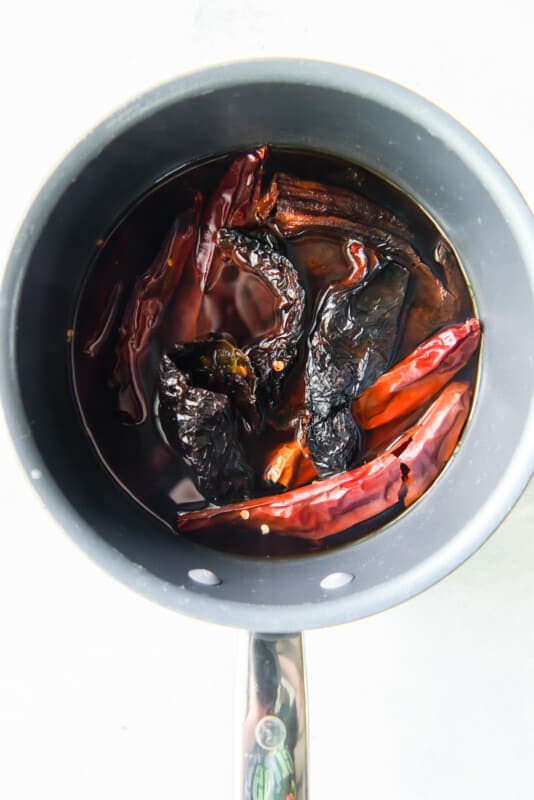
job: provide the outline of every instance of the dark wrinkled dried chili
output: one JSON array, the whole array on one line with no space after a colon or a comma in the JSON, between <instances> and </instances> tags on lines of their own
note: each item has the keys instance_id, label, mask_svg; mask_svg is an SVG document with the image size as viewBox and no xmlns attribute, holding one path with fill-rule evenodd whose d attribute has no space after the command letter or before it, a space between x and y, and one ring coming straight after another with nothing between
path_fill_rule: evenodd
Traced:
<instances>
[{"instance_id":1,"label":"dark wrinkled dried chili","mask_svg":"<svg viewBox=\"0 0 534 800\"><path fill-rule=\"evenodd\" d=\"M351 403L358 392L371 383L387 369L395 352L409 276L408 272L400 266L392 264L368 283L369 279L383 266L372 251L368 254L364 246L353 242L351 250L355 265L351 274L343 281L326 291L316 315L318 321L310 336L305 375L307 416L304 431L306 442L313 460L320 473L346 470L354 464L361 447L361 434L351 412Z\"/></svg>"},{"instance_id":2,"label":"dark wrinkled dried chili","mask_svg":"<svg viewBox=\"0 0 534 800\"><path fill-rule=\"evenodd\" d=\"M207 338L185 343L179 343L167 354L181 372L186 373L194 386L227 395L233 402L236 408L253 428L258 428L260 420L256 402L256 387L257 379L248 356L219 334L214 334Z\"/></svg>"},{"instance_id":3,"label":"dark wrinkled dried chili","mask_svg":"<svg viewBox=\"0 0 534 800\"><path fill-rule=\"evenodd\" d=\"M300 281L297 271L288 259L276 250L272 242L268 237L254 238L233 229L223 229L219 230L218 241L221 250L238 268L250 271L260 278L269 289L274 297L276 313L275 324L272 329L264 333L260 341L248 347L247 352L259 378L261 397L267 408L273 408L279 403L282 383L297 356L299 342L303 333L303 316L305 301L305 293Z\"/></svg>"},{"instance_id":4,"label":"dark wrinkled dried chili","mask_svg":"<svg viewBox=\"0 0 534 800\"><path fill-rule=\"evenodd\" d=\"M160 403L159 416L162 427L169 442L183 457L192 470L200 492L213 503L224 504L240 498L251 496L253 476L238 440L236 422L230 400L226 395L191 385L190 378L179 369L168 356L164 356L160 369L159 396Z\"/></svg>"}]
</instances>

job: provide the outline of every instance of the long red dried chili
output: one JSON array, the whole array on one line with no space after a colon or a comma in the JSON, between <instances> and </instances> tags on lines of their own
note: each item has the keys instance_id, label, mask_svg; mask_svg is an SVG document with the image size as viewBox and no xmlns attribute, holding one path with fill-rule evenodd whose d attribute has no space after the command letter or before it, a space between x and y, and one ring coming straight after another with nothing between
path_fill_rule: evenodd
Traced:
<instances>
[{"instance_id":1,"label":"long red dried chili","mask_svg":"<svg viewBox=\"0 0 534 800\"><path fill-rule=\"evenodd\" d=\"M403 234L407 233L407 226L388 210L375 204L362 195L338 186L324 184L320 182L302 179L280 172L275 174L270 186L262 198L259 213L262 220L267 218L277 203L281 206L290 205L293 210L306 214L334 216L380 228L386 231Z\"/></svg>"},{"instance_id":2,"label":"long red dried chili","mask_svg":"<svg viewBox=\"0 0 534 800\"><path fill-rule=\"evenodd\" d=\"M406 416L433 397L468 361L478 347L480 339L480 322L475 318L470 318L466 322L449 326L417 347L412 353L379 378L354 401L352 409L358 424L365 429L373 429Z\"/></svg>"},{"instance_id":3,"label":"long red dried chili","mask_svg":"<svg viewBox=\"0 0 534 800\"><path fill-rule=\"evenodd\" d=\"M392 447L407 470L405 477L405 489L403 493L404 506L409 506L424 493L433 482L453 453L469 413L472 391L466 382L454 382L445 388L414 427Z\"/></svg>"},{"instance_id":4,"label":"long red dried chili","mask_svg":"<svg viewBox=\"0 0 534 800\"><path fill-rule=\"evenodd\" d=\"M277 445L268 455L262 478L267 482L284 486L287 490L304 485L317 477L317 471L306 448L301 447L299 441L294 440Z\"/></svg>"},{"instance_id":5,"label":"long red dried chili","mask_svg":"<svg viewBox=\"0 0 534 800\"><path fill-rule=\"evenodd\" d=\"M202 214L198 239L192 258L191 268L186 271L172 314L173 318L170 327L174 341L187 341L206 334L213 330L209 312L209 292L220 276L225 257L217 243L217 234L222 227L243 226L255 223L257 208L260 196L264 160L267 153L267 146L262 146L250 152L239 155L233 160L209 199Z\"/></svg>"},{"instance_id":6,"label":"long red dried chili","mask_svg":"<svg viewBox=\"0 0 534 800\"><path fill-rule=\"evenodd\" d=\"M118 332L118 339L115 351L115 362L112 374L112 380L118 388L118 408L127 415L133 423L139 424L145 421L148 413L144 382L142 374L148 352L149 343L156 328L161 324L165 310L170 302L184 271L184 267L195 242L200 215L201 195L196 195L194 207L178 217L158 254L147 271L136 280L124 312Z\"/></svg>"},{"instance_id":7,"label":"long red dried chili","mask_svg":"<svg viewBox=\"0 0 534 800\"><path fill-rule=\"evenodd\" d=\"M191 533L215 525L236 526L261 533L270 533L313 540L323 539L383 512L401 500L408 506L428 488L453 452L468 414L471 391L467 384L456 382L446 387L417 423L385 452L368 463L349 471L287 493L195 512L177 517L178 530Z\"/></svg>"},{"instance_id":8,"label":"long red dried chili","mask_svg":"<svg viewBox=\"0 0 534 800\"><path fill-rule=\"evenodd\" d=\"M264 145L250 152L237 156L223 176L207 204L201 220L201 231L197 246L193 265L198 277L199 287L202 293L211 287L219 277L222 255L217 248L217 233L221 227L242 227L256 222L256 210L260 195L264 161L268 148Z\"/></svg>"},{"instance_id":9,"label":"long red dried chili","mask_svg":"<svg viewBox=\"0 0 534 800\"><path fill-rule=\"evenodd\" d=\"M284 536L292 536L313 540L322 539L385 510L397 501L402 487L402 477L397 457L389 452L361 467L294 490L287 493L200 511L178 517L177 525L180 531L191 532L219 524L237 526L260 533L273 533Z\"/></svg>"}]
</instances>

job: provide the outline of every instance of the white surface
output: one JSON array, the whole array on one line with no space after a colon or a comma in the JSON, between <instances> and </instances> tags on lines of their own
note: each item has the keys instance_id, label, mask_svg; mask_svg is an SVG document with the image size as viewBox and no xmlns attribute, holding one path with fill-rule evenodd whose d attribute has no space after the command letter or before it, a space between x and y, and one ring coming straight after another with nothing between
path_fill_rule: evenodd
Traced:
<instances>
[{"instance_id":1,"label":"white surface","mask_svg":"<svg viewBox=\"0 0 534 800\"><path fill-rule=\"evenodd\" d=\"M531 20L528 1L502 3L497 14L488 3L370 2L362 6L334 0L322 3L272 2L174 3L8 3L0 27L0 83L3 113L0 158L0 262L4 263L15 229L36 190L65 152L87 129L132 95L182 71L221 60L262 55L298 55L340 61L375 71L413 88L443 106L480 137L508 169L532 205L534 196ZM232 798L234 681L239 633L179 617L138 597L102 573L79 552L42 509L14 457L2 421L0 429L0 493L2 556L0 563L0 796L9 800L41 798L59 800ZM534 590L534 486L490 542L453 576L409 603L369 620L307 635L311 729L311 783L314 800L361 798L368 800L528 799L534 796Z\"/></svg>"}]
</instances>

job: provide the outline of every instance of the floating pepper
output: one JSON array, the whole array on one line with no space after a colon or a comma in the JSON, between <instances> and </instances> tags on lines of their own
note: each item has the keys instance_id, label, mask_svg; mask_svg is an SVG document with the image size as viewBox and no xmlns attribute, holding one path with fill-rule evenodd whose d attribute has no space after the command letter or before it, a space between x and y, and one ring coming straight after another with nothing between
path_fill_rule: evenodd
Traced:
<instances>
[{"instance_id":1,"label":"floating pepper","mask_svg":"<svg viewBox=\"0 0 534 800\"><path fill-rule=\"evenodd\" d=\"M256 210L260 195L264 159L267 153L267 146L262 146L248 153L240 154L233 160L209 199L202 213L197 239L189 267L185 272L176 299L172 313L173 318L170 327L175 342L189 340L205 335L213 330L213 298L209 298L209 293L219 281L224 264L224 257L217 245L217 235L220 228L225 226L254 224L256 220Z\"/></svg>"},{"instance_id":2,"label":"floating pepper","mask_svg":"<svg viewBox=\"0 0 534 800\"><path fill-rule=\"evenodd\" d=\"M388 210L377 205L360 194L340 187L297 178L284 173L276 173L259 206L258 215L262 220L267 219L276 206L275 221L278 213L282 217L288 208L297 213L319 216L332 216L374 227L378 227L386 231L403 234L407 233L407 226Z\"/></svg>"},{"instance_id":3,"label":"floating pepper","mask_svg":"<svg viewBox=\"0 0 534 800\"><path fill-rule=\"evenodd\" d=\"M469 412L472 391L466 383L454 382L447 386L413 427L400 440L389 447L402 462L404 469L404 483L402 497L405 507L409 506L422 495L433 482L454 452Z\"/></svg>"},{"instance_id":4,"label":"floating pepper","mask_svg":"<svg viewBox=\"0 0 534 800\"><path fill-rule=\"evenodd\" d=\"M223 227L242 227L256 222L257 206L260 196L264 160L267 152L267 146L261 146L251 152L239 155L233 161L213 193L202 216L201 231L193 261L193 267L198 275L198 284L202 293L218 280L223 255L217 249L217 233Z\"/></svg>"},{"instance_id":5,"label":"floating pepper","mask_svg":"<svg viewBox=\"0 0 534 800\"><path fill-rule=\"evenodd\" d=\"M317 477L317 471L306 448L302 447L298 441L293 440L278 445L269 452L266 465L263 474L263 479L266 483L279 485L287 489L291 489L306 484Z\"/></svg>"},{"instance_id":6,"label":"floating pepper","mask_svg":"<svg viewBox=\"0 0 534 800\"><path fill-rule=\"evenodd\" d=\"M112 374L112 381L118 388L118 408L126 414L131 422L139 424L145 421L148 415L144 369L146 365L149 345L154 332L161 324L166 310L177 288L196 239L202 196L196 195L194 207L178 217L160 251L147 271L136 280L125 309L118 332L118 339L115 351L115 361Z\"/></svg>"},{"instance_id":7,"label":"floating pepper","mask_svg":"<svg viewBox=\"0 0 534 800\"><path fill-rule=\"evenodd\" d=\"M379 378L354 401L352 409L358 424L365 429L373 429L408 415L433 397L469 360L478 347L480 339L480 322L475 318L470 318L465 322L449 326L417 347L412 353Z\"/></svg>"},{"instance_id":8,"label":"floating pepper","mask_svg":"<svg viewBox=\"0 0 534 800\"><path fill-rule=\"evenodd\" d=\"M178 516L177 522L178 530L188 533L219 525L239 527L260 534L264 531L283 536L291 536L313 540L319 540L382 512L398 501L403 482L398 460L395 455L388 453L361 467L291 491L283 494L246 501L215 509L208 509Z\"/></svg>"},{"instance_id":9,"label":"floating pepper","mask_svg":"<svg viewBox=\"0 0 534 800\"><path fill-rule=\"evenodd\" d=\"M227 395L233 402L236 408L253 428L259 427L260 418L256 402L256 388L257 380L249 358L245 353L219 334L214 334L207 338L185 343L178 343L167 355L180 371L186 374L194 386Z\"/></svg>"},{"instance_id":10,"label":"floating pepper","mask_svg":"<svg viewBox=\"0 0 534 800\"><path fill-rule=\"evenodd\" d=\"M181 455L194 472L196 484L203 495L213 503L226 503L236 499L250 496L253 478L237 436L236 421L228 396L199 387L191 385L191 379L179 369L168 356L164 356L160 368L159 395L160 403L159 416L162 427L169 442Z\"/></svg>"},{"instance_id":11,"label":"floating pepper","mask_svg":"<svg viewBox=\"0 0 534 800\"><path fill-rule=\"evenodd\" d=\"M305 301L305 293L300 281L297 271L290 261L277 250L272 240L268 237L254 238L236 230L223 228L219 231L217 239L220 249L237 267L251 272L261 279L271 292L276 303L275 324L272 329L264 333L260 341L245 349L259 377L261 396L267 408L273 408L279 402L282 383L298 354L298 345L303 333L303 316Z\"/></svg>"},{"instance_id":12,"label":"floating pepper","mask_svg":"<svg viewBox=\"0 0 534 800\"><path fill-rule=\"evenodd\" d=\"M236 503L220 508L212 508L177 516L177 524L179 531L192 532L218 526L236 526L260 534L266 531L282 536L289 536L311 540L321 540L371 518L398 503L411 504L428 488L454 451L469 411L471 391L466 383L455 382L446 387L416 424L400 439L390 445L389 449L368 463L349 471L289 492L285 494Z\"/></svg>"},{"instance_id":13,"label":"floating pepper","mask_svg":"<svg viewBox=\"0 0 534 800\"><path fill-rule=\"evenodd\" d=\"M354 266L350 275L326 291L316 313L316 324L310 336L305 374L306 390L305 398L307 416L303 424L303 435L312 458L320 473L345 470L353 465L361 449L361 434L351 412L352 401L361 388L373 382L389 365L395 351L409 275L404 268L391 264L380 274L375 275L384 265L374 251L370 251L360 243L352 242L350 248Z\"/></svg>"}]
</instances>

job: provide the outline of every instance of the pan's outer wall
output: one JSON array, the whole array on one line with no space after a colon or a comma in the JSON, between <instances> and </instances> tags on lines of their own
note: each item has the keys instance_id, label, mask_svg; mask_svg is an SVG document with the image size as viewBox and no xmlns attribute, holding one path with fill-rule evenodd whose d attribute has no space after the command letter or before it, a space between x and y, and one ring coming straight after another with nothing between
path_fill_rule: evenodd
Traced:
<instances>
[{"instance_id":1,"label":"pan's outer wall","mask_svg":"<svg viewBox=\"0 0 534 800\"><path fill-rule=\"evenodd\" d=\"M215 622L278 633L345 622L380 611L408 598L442 578L478 548L511 508L532 474L534 445L534 294L532 217L515 186L487 151L453 119L423 99L383 79L348 68L318 62L277 60L236 63L184 76L134 101L94 130L59 166L39 195L22 226L11 256L0 297L1 355L0 385L6 414L16 447L27 471L40 470L43 478L33 482L46 504L71 537L105 569L132 588L176 610ZM435 219L456 248L471 281L484 330L480 385L473 414L460 450L432 490L411 511L368 540L322 555L286 561L243 559L211 551L174 538L119 491L100 467L80 428L68 383L66 331L71 325L75 297L93 245L117 214L156 178L190 160L266 141L276 145L318 149L355 161L383 174L413 196ZM211 568L223 582L217 587L200 587L189 581L188 569ZM352 573L355 579L339 590L326 592L318 584L325 575L337 571Z\"/></svg>"}]
</instances>

